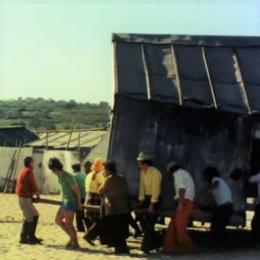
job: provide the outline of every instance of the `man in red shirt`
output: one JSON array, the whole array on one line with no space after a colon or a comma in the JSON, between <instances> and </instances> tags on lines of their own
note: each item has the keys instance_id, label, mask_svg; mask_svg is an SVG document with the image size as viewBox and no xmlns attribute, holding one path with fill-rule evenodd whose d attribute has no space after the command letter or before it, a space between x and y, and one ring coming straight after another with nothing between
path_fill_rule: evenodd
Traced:
<instances>
[{"instance_id":1,"label":"man in red shirt","mask_svg":"<svg viewBox=\"0 0 260 260\"><path fill-rule=\"evenodd\" d=\"M20 243L27 244L40 244L43 239L38 239L35 235L36 228L38 222L39 214L37 210L34 206L32 202L32 198L35 194L38 199L39 197L39 190L34 178L33 169L33 162L34 162L32 157L26 157L24 160L24 166L21 170L17 179L16 188L16 193L19 199L19 205L23 213L24 219L22 226L20 237Z\"/></svg>"}]
</instances>

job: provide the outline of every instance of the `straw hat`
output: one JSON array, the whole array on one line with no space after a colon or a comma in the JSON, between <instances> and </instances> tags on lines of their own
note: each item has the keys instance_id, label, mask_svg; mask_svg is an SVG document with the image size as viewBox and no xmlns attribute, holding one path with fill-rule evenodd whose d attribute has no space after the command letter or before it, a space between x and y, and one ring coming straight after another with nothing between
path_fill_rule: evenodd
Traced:
<instances>
[{"instance_id":1,"label":"straw hat","mask_svg":"<svg viewBox=\"0 0 260 260\"><path fill-rule=\"evenodd\" d=\"M151 159L148 155L143 152L141 152L137 155L139 156L135 159L138 161L142 161L149 160Z\"/></svg>"}]
</instances>

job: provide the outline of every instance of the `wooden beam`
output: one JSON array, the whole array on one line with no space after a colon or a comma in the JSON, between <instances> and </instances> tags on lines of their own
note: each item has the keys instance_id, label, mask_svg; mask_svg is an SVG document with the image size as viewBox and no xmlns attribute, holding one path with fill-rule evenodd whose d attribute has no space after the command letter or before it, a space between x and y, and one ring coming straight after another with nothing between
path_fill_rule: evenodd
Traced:
<instances>
[{"instance_id":1,"label":"wooden beam","mask_svg":"<svg viewBox=\"0 0 260 260\"><path fill-rule=\"evenodd\" d=\"M117 54L117 43L115 42L113 42L113 70L114 68L113 75L114 89L114 93L117 93L119 91L118 86L118 69Z\"/></svg>"},{"instance_id":2,"label":"wooden beam","mask_svg":"<svg viewBox=\"0 0 260 260\"><path fill-rule=\"evenodd\" d=\"M81 158L80 154L81 148L80 150L81 144L80 135L80 131L78 134L78 152L79 160Z\"/></svg>"},{"instance_id":3,"label":"wooden beam","mask_svg":"<svg viewBox=\"0 0 260 260\"><path fill-rule=\"evenodd\" d=\"M151 98L151 85L149 75L148 67L145 53L144 46L145 45L141 44L141 48L142 58L144 68L145 78L146 83L147 97L149 101Z\"/></svg>"},{"instance_id":4,"label":"wooden beam","mask_svg":"<svg viewBox=\"0 0 260 260\"><path fill-rule=\"evenodd\" d=\"M37 134L52 133L60 133L65 132L63 133L71 132L71 129L66 129L62 130L53 130L37 131L32 131L32 133L33 133L37 135ZM74 129L73 132L80 132L95 131L105 131L108 129L105 127L101 128L97 128L81 129Z\"/></svg>"},{"instance_id":5,"label":"wooden beam","mask_svg":"<svg viewBox=\"0 0 260 260\"><path fill-rule=\"evenodd\" d=\"M235 63L236 69L236 71L238 75L234 75L236 76L237 82L240 86L242 90L243 94L243 99L245 103L245 105L247 109L249 114L253 113L252 112L252 111L248 97L248 95L246 89L245 84L242 73L239 62L237 56L235 49L233 53L233 58ZM239 76L240 80L238 78Z\"/></svg>"},{"instance_id":6,"label":"wooden beam","mask_svg":"<svg viewBox=\"0 0 260 260\"><path fill-rule=\"evenodd\" d=\"M22 147L23 146L21 141L20 141L17 155L16 159L14 161L14 166L12 171L11 172L10 180L11 182L11 186L9 190L10 193L14 192L13 191L12 181L12 177L14 176L14 180L16 180L16 175L18 167L19 161L21 155L21 151Z\"/></svg>"},{"instance_id":7,"label":"wooden beam","mask_svg":"<svg viewBox=\"0 0 260 260\"><path fill-rule=\"evenodd\" d=\"M68 150L70 143L72 135L75 125L75 119L74 119L72 124L71 131L69 135L69 139L67 145L66 150Z\"/></svg>"},{"instance_id":8,"label":"wooden beam","mask_svg":"<svg viewBox=\"0 0 260 260\"><path fill-rule=\"evenodd\" d=\"M46 142L45 149L48 150L48 142L49 132L47 132L46 135Z\"/></svg>"},{"instance_id":9,"label":"wooden beam","mask_svg":"<svg viewBox=\"0 0 260 260\"><path fill-rule=\"evenodd\" d=\"M3 188L3 192L6 193L8 192L8 190L10 183L12 173L14 168L15 162L15 158L17 150L16 148L14 152L15 153L13 153L11 161L8 169L6 175L6 179L5 177Z\"/></svg>"},{"instance_id":10,"label":"wooden beam","mask_svg":"<svg viewBox=\"0 0 260 260\"><path fill-rule=\"evenodd\" d=\"M205 47L201 47L202 55L204 63L205 68L206 70L208 81L210 88L212 98L214 105L215 108L218 109L218 107L215 94L214 88L211 77L208 65L206 54Z\"/></svg>"},{"instance_id":11,"label":"wooden beam","mask_svg":"<svg viewBox=\"0 0 260 260\"><path fill-rule=\"evenodd\" d=\"M172 44L171 46L171 51L172 59L175 70L177 84L177 88L179 103L180 106L184 105L183 104L182 92L180 80L179 73L178 64L176 55L175 50Z\"/></svg>"},{"instance_id":12,"label":"wooden beam","mask_svg":"<svg viewBox=\"0 0 260 260\"><path fill-rule=\"evenodd\" d=\"M36 203L40 203L52 205L62 205L62 202L60 201L48 199L38 198L40 199L34 198L33 197L32 202ZM101 206L97 205L82 205L82 208L85 209L89 209L99 211L101 211Z\"/></svg>"}]
</instances>

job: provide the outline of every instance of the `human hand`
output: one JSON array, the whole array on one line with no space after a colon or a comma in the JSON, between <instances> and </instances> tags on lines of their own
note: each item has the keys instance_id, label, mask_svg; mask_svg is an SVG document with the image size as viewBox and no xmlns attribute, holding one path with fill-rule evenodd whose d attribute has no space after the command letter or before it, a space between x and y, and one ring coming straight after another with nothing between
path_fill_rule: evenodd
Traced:
<instances>
[{"instance_id":1,"label":"human hand","mask_svg":"<svg viewBox=\"0 0 260 260\"><path fill-rule=\"evenodd\" d=\"M178 203L178 205L176 211L179 212L183 210L183 203Z\"/></svg>"},{"instance_id":2,"label":"human hand","mask_svg":"<svg viewBox=\"0 0 260 260\"><path fill-rule=\"evenodd\" d=\"M80 202L80 204L78 204L78 210L83 210L83 206Z\"/></svg>"},{"instance_id":3,"label":"human hand","mask_svg":"<svg viewBox=\"0 0 260 260\"><path fill-rule=\"evenodd\" d=\"M154 214L155 213L154 204L151 203L147 210L149 214Z\"/></svg>"}]
</instances>

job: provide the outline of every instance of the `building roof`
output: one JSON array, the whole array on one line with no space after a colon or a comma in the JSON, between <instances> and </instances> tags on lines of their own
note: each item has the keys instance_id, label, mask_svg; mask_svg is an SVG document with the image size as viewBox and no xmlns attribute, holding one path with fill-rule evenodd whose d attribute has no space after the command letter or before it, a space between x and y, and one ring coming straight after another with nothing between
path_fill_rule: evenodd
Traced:
<instances>
[{"instance_id":1,"label":"building roof","mask_svg":"<svg viewBox=\"0 0 260 260\"><path fill-rule=\"evenodd\" d=\"M33 142L28 143L27 146L34 147L47 147L47 146L54 149L63 149L65 148L74 149L79 147L84 148L91 148L95 146L102 140L103 136L106 132L106 130L73 130L73 133L69 130L65 130L61 131L52 131L38 132L39 140L37 140Z\"/></svg>"},{"instance_id":2,"label":"building roof","mask_svg":"<svg viewBox=\"0 0 260 260\"><path fill-rule=\"evenodd\" d=\"M34 134L22 126L12 126L8 127L0 127L0 146L8 146L15 147L20 145L24 145L24 144L38 139L38 137Z\"/></svg>"},{"instance_id":3,"label":"building roof","mask_svg":"<svg viewBox=\"0 0 260 260\"><path fill-rule=\"evenodd\" d=\"M199 36L181 35L154 35L132 34L114 34L112 40L114 44L115 91L117 95L125 96L130 98L176 104L181 106L203 108L209 108L223 111L236 112L245 114L260 113L260 37Z\"/></svg>"}]
</instances>

